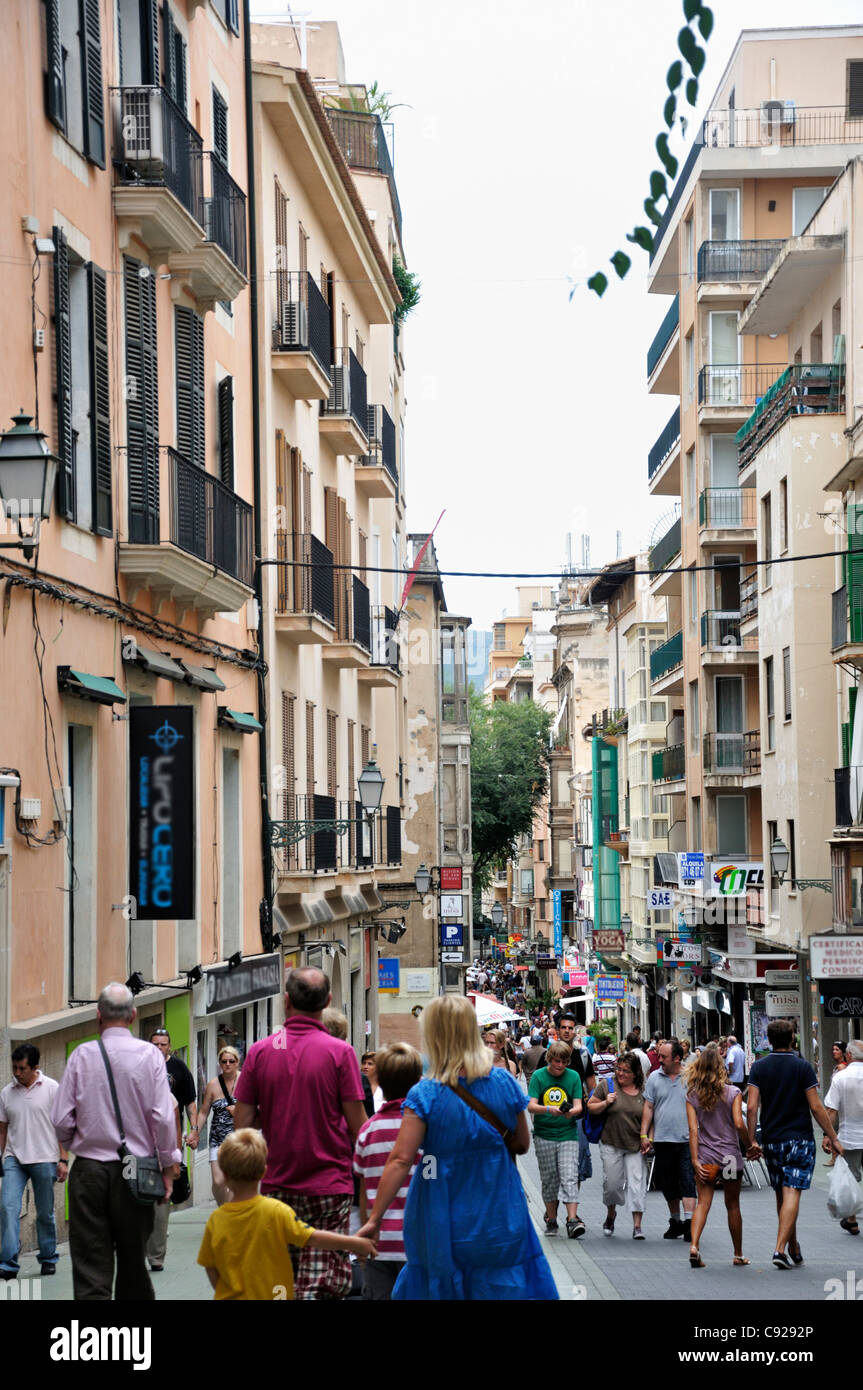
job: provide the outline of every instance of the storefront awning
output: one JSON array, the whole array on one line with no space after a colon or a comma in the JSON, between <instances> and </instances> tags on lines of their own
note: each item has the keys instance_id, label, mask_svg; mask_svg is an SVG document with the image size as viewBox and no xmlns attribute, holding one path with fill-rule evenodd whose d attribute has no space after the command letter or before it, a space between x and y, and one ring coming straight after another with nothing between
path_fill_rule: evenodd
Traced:
<instances>
[{"instance_id":1,"label":"storefront awning","mask_svg":"<svg viewBox=\"0 0 863 1390\"><path fill-rule=\"evenodd\" d=\"M166 654L134 643L129 643L129 656L123 655L124 664L131 665L136 665L145 672L176 681L185 681L185 671L181 665Z\"/></svg>"},{"instance_id":2,"label":"storefront awning","mask_svg":"<svg viewBox=\"0 0 863 1390\"><path fill-rule=\"evenodd\" d=\"M263 726L252 714L238 711L225 707L219 707L217 719L219 726L228 728L246 734L263 732Z\"/></svg>"},{"instance_id":3,"label":"storefront awning","mask_svg":"<svg viewBox=\"0 0 863 1390\"><path fill-rule=\"evenodd\" d=\"M94 676L68 666L59 666L57 671L59 688L61 692L86 700L107 705L118 703L125 704L128 698L112 678Z\"/></svg>"},{"instance_id":4,"label":"storefront awning","mask_svg":"<svg viewBox=\"0 0 863 1390\"><path fill-rule=\"evenodd\" d=\"M183 669L187 683L195 687L206 691L215 692L223 691L227 688L213 669L193 664L184 660L179 663Z\"/></svg>"}]
</instances>

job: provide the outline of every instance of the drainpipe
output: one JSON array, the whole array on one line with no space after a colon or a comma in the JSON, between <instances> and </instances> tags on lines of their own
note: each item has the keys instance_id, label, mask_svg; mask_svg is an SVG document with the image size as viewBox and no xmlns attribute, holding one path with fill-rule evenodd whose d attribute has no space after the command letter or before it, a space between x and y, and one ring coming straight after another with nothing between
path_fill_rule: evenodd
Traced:
<instances>
[{"instance_id":1,"label":"drainpipe","mask_svg":"<svg viewBox=\"0 0 863 1390\"><path fill-rule=\"evenodd\" d=\"M261 445L258 402L260 381L258 287L253 109L250 0L244 0L244 57L249 246L252 399L252 437L255 573L254 586L258 609L258 663L256 669L258 688L258 718L263 728L258 738L261 821L261 848L264 891L259 910L262 945L265 951L272 949L272 900L273 858L269 835L269 793L265 642L265 617L263 597L262 537Z\"/></svg>"}]
</instances>

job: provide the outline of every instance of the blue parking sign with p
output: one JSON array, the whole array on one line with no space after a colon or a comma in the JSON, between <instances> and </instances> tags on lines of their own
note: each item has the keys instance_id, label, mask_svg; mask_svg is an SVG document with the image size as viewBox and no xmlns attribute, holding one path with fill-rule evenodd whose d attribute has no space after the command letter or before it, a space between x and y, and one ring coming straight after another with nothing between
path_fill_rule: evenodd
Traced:
<instances>
[{"instance_id":1,"label":"blue parking sign with p","mask_svg":"<svg viewBox=\"0 0 863 1390\"><path fill-rule=\"evenodd\" d=\"M459 948L463 946L463 924L444 923L442 927L442 945L444 949Z\"/></svg>"}]
</instances>

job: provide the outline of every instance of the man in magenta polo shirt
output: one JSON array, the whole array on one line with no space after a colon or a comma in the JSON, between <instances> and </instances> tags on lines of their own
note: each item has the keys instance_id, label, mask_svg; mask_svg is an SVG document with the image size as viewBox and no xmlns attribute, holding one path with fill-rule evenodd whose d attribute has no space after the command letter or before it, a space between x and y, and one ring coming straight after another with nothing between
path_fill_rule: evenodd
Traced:
<instances>
[{"instance_id":1,"label":"man in magenta polo shirt","mask_svg":"<svg viewBox=\"0 0 863 1390\"><path fill-rule=\"evenodd\" d=\"M259 1123L269 1147L267 1168L261 1186L262 1193L284 1202L294 1210L298 1218L317 1229L348 1233L353 1186L352 1158L355 1140L366 1119L361 1073L351 1045L327 1034L320 1017L332 998L328 976L315 968L298 968L289 972L286 988L286 1023L279 1032L253 1045L246 1056L236 1090L235 1129ZM297 1300L337 1299L345 1297L351 1286L350 1257L345 1253L304 1248L298 1254L295 1296Z\"/></svg>"}]
</instances>

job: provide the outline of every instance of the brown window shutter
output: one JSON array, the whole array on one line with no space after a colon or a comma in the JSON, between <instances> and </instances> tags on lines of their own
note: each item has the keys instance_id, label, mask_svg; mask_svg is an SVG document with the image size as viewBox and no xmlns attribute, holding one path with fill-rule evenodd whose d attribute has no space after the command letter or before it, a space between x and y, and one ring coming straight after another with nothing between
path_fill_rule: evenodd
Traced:
<instances>
[{"instance_id":1,"label":"brown window shutter","mask_svg":"<svg viewBox=\"0 0 863 1390\"><path fill-rule=\"evenodd\" d=\"M295 758L295 696L288 692L282 692L282 752L283 774L283 819L295 819L295 787L296 781Z\"/></svg>"},{"instance_id":2,"label":"brown window shutter","mask_svg":"<svg viewBox=\"0 0 863 1390\"><path fill-rule=\"evenodd\" d=\"M287 226L288 222L287 211L288 200L276 177L275 184L275 241L277 296L277 321L279 338L281 333L282 306L290 297L290 288L287 247L288 231Z\"/></svg>"},{"instance_id":3,"label":"brown window shutter","mask_svg":"<svg viewBox=\"0 0 863 1390\"><path fill-rule=\"evenodd\" d=\"M287 448L284 432L277 429L275 442L276 464L276 558L281 562L277 567L277 611L281 613L292 611L291 593L296 587L295 577L288 567L289 552L287 518Z\"/></svg>"},{"instance_id":4,"label":"brown window shutter","mask_svg":"<svg viewBox=\"0 0 863 1390\"><path fill-rule=\"evenodd\" d=\"M365 726L361 726L361 765L364 769L369 760L371 738L370 729Z\"/></svg>"},{"instance_id":5,"label":"brown window shutter","mask_svg":"<svg viewBox=\"0 0 863 1390\"><path fill-rule=\"evenodd\" d=\"M302 291L305 298L306 293L306 279L308 272L308 236L302 224L299 224L299 267L301 279Z\"/></svg>"},{"instance_id":6,"label":"brown window shutter","mask_svg":"<svg viewBox=\"0 0 863 1390\"><path fill-rule=\"evenodd\" d=\"M308 798L313 798L315 785L315 733L314 720L315 704L307 700L306 705L306 782Z\"/></svg>"},{"instance_id":7,"label":"brown window shutter","mask_svg":"<svg viewBox=\"0 0 863 1390\"><path fill-rule=\"evenodd\" d=\"M327 710L327 795L335 799L337 796L337 715L333 710Z\"/></svg>"},{"instance_id":8,"label":"brown window shutter","mask_svg":"<svg viewBox=\"0 0 863 1390\"><path fill-rule=\"evenodd\" d=\"M336 580L341 600L341 621L339 630L343 640L349 640L353 637L352 622L352 587L351 572L349 568L342 568L336 572ZM345 500L338 496L337 504L338 564L345 567L350 565L350 519L347 514Z\"/></svg>"}]
</instances>

